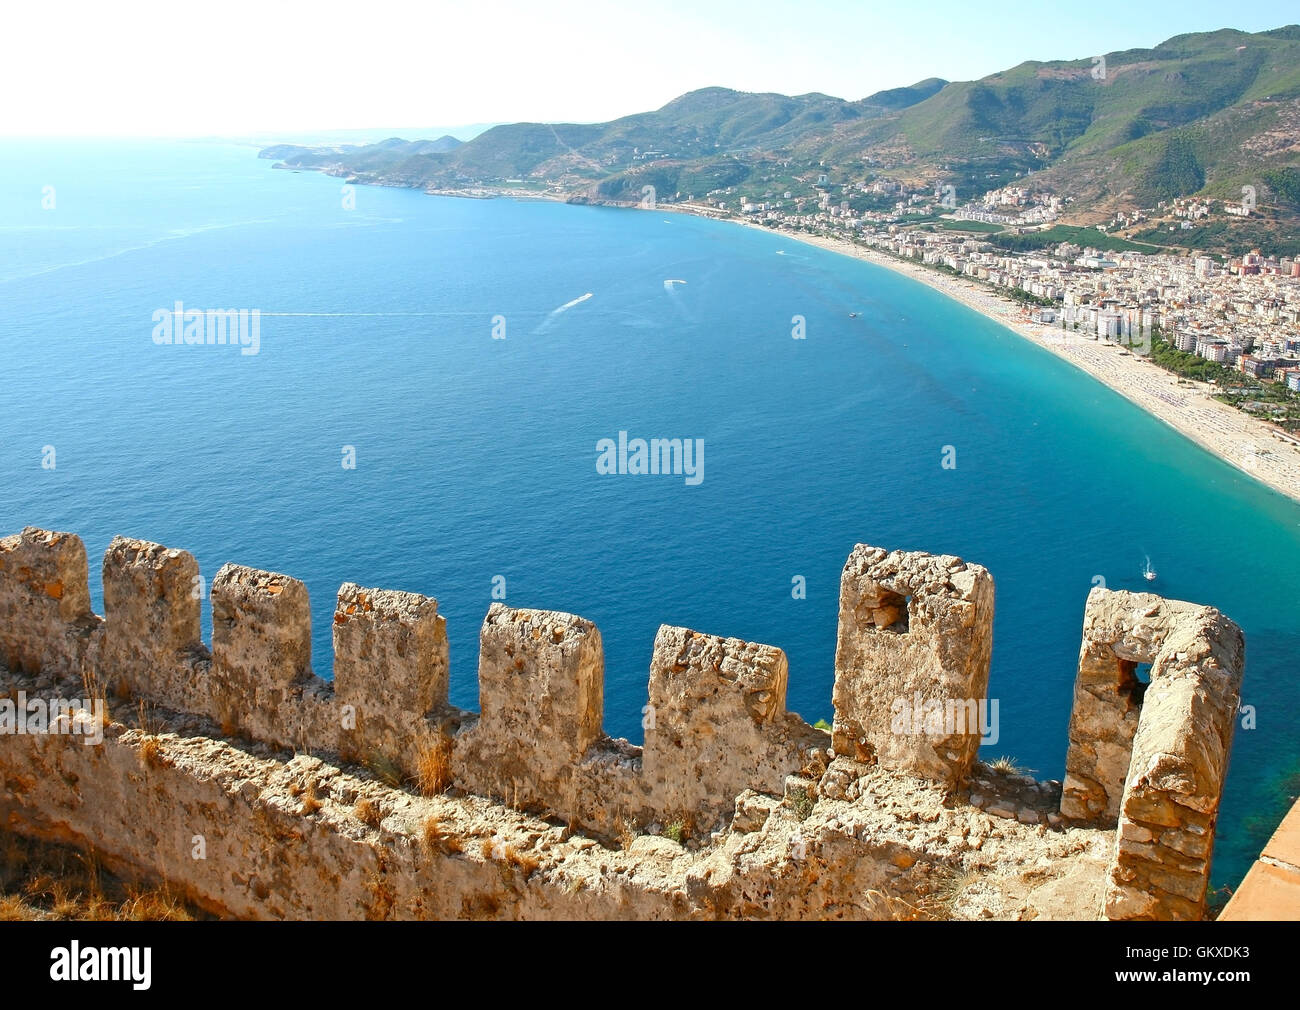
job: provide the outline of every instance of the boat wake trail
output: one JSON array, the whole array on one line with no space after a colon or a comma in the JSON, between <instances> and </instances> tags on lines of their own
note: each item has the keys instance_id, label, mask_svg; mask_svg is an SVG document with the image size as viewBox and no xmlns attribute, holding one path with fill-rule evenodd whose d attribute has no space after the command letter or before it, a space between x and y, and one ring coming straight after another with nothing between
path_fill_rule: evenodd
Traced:
<instances>
[{"instance_id":1,"label":"boat wake trail","mask_svg":"<svg viewBox=\"0 0 1300 1010\"><path fill-rule=\"evenodd\" d=\"M590 299L594 296L590 291L566 303L551 311L543 321L532 333L539 334L545 332L557 317L566 311Z\"/></svg>"},{"instance_id":2,"label":"boat wake trail","mask_svg":"<svg viewBox=\"0 0 1300 1010\"><path fill-rule=\"evenodd\" d=\"M593 297L593 293L588 292L562 305L551 312L548 318L552 318L573 307Z\"/></svg>"}]
</instances>

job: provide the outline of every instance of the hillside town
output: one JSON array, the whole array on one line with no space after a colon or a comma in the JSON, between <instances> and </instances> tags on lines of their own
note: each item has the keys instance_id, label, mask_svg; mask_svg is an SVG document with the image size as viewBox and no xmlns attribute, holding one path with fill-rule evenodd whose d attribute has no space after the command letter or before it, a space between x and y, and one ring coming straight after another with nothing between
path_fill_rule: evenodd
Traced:
<instances>
[{"instance_id":1,"label":"hillside town","mask_svg":"<svg viewBox=\"0 0 1300 1010\"><path fill-rule=\"evenodd\" d=\"M1277 426L1277 435L1291 442L1300 426L1300 270L1300 258L1281 257L1256 249L1234 258L1114 249L1131 243L1103 241L1112 230L1158 218L1179 231L1211 215L1248 216L1253 207L1248 201L1183 200L1121 215L1096 229L1096 247L1085 237L1092 229L1073 228L1075 238L1020 252L999 247L988 234L1031 235L1051 227L1065 208L1058 196L1011 185L958 207L950 186L909 194L903 186L883 180L844 186L838 202L821 173L816 201L755 202L751 199L729 200L727 191L712 193L693 209L715 216L740 217L770 228L838 240L989 286L1022 303L1027 320L1123 347L1122 352L1151 355L1153 347L1166 352L1156 362L1173 371L1218 384L1231 404ZM893 206L882 210L854 210L854 193L896 196ZM1219 368L1198 368L1181 355L1191 355Z\"/></svg>"}]
</instances>

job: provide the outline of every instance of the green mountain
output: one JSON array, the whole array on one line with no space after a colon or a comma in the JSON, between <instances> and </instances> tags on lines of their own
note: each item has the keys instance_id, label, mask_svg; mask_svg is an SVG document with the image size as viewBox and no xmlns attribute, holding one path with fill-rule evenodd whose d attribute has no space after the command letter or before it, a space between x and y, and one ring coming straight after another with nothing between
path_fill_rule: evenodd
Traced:
<instances>
[{"instance_id":1,"label":"green mountain","mask_svg":"<svg viewBox=\"0 0 1300 1010\"><path fill-rule=\"evenodd\" d=\"M683 95L656 111L629 116L604 124L552 124L522 123L497 126L449 152L417 151L388 142L353 149L280 146L266 149L261 156L275 158L290 167L327 168L336 174L376 177L413 176L422 163L427 185L500 184L513 179L566 179L573 183L596 182L655 163L697 163L696 171L708 176L708 167L792 148L820 138L828 142L843 124L884 117L939 92L947 82L930 79L907 88L895 89L854 102L819 94L795 96L744 93L722 88L706 88Z\"/></svg>"},{"instance_id":2,"label":"green mountain","mask_svg":"<svg viewBox=\"0 0 1300 1010\"><path fill-rule=\"evenodd\" d=\"M1044 172L1038 182L1101 210L1154 204L1159 200L1205 191L1212 196L1236 196L1244 183L1269 188L1264 172L1300 165L1300 25L1253 34L1228 30L1174 37L1154 48L1105 54L1104 61L1029 62L978 81L952 84L931 99L905 110L882 131L844 138L839 149L904 148L915 164L949 164L953 180L979 190L981 168L1008 165Z\"/></svg>"},{"instance_id":3,"label":"green mountain","mask_svg":"<svg viewBox=\"0 0 1300 1010\"><path fill-rule=\"evenodd\" d=\"M976 81L949 83L935 78L852 101L815 93L797 96L745 93L717 87L687 93L657 110L598 124L512 124L493 127L469 142L441 148L396 139L357 149L270 148L262 153L290 167L314 168L366 182L447 189L512 186L544 189L579 200L636 202L648 185L664 200L696 198L725 187L764 198L795 189L807 197L825 173L831 186L882 177L916 185L952 185L963 202L1032 172L1035 185L1070 198L1072 216L1084 221L1194 193L1236 200L1243 186L1255 187L1262 210L1294 218L1300 206L1300 25L1251 34L1232 30L1177 36L1151 49L1126 50L1086 60L1029 62Z\"/></svg>"}]
</instances>

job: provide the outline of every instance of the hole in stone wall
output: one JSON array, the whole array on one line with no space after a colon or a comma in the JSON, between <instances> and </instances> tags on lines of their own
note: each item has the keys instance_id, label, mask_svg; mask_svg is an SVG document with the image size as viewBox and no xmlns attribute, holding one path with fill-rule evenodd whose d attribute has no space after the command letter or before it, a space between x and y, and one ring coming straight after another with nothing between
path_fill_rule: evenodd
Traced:
<instances>
[{"instance_id":1,"label":"hole in stone wall","mask_svg":"<svg viewBox=\"0 0 1300 1010\"><path fill-rule=\"evenodd\" d=\"M1145 694L1150 682L1150 664L1139 664L1135 662L1123 660L1118 660L1120 679L1119 692L1123 695L1127 695L1134 707L1141 707Z\"/></svg>"},{"instance_id":2,"label":"hole in stone wall","mask_svg":"<svg viewBox=\"0 0 1300 1010\"><path fill-rule=\"evenodd\" d=\"M909 630L909 617L911 597L888 591L881 591L879 595L879 605L871 612L871 619L877 630L900 634L906 634Z\"/></svg>"}]
</instances>

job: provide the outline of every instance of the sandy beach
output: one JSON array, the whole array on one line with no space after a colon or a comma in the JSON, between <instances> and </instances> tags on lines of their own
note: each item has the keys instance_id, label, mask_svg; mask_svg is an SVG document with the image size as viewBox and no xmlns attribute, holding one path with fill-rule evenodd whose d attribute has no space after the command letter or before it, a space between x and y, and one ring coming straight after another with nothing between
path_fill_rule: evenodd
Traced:
<instances>
[{"instance_id":1,"label":"sandy beach","mask_svg":"<svg viewBox=\"0 0 1300 1010\"><path fill-rule=\"evenodd\" d=\"M1119 345L1066 331L1059 327L1033 323L1024 307L977 282L943 275L926 267L857 246L840 239L801 235L742 222L750 227L861 259L913 278L958 301L1073 364L1228 463L1293 500L1300 503L1300 448L1274 435L1271 426L1211 397L1216 387L1179 378L1145 358L1125 353Z\"/></svg>"}]
</instances>

